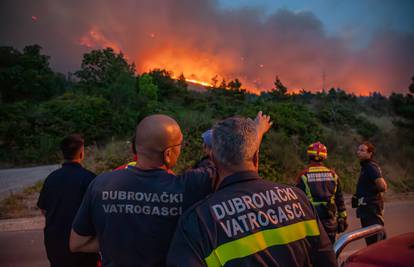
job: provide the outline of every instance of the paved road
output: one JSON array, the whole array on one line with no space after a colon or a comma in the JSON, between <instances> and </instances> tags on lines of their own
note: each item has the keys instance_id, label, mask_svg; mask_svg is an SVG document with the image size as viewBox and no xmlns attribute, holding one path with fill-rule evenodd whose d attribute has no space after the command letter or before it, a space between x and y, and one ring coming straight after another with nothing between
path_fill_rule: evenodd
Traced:
<instances>
[{"instance_id":1,"label":"paved road","mask_svg":"<svg viewBox=\"0 0 414 267\"><path fill-rule=\"evenodd\" d=\"M34 230L14 231L4 231L5 227L1 227L7 222L0 220L0 266L7 267L23 267L27 266L40 267L47 267L48 263L43 244L43 235L39 221L39 217L34 224ZM385 206L385 217L387 233L389 237L395 236L407 232L414 232L414 200L409 201L401 201L387 202ZM354 230L360 227L358 219L355 216L355 212L348 207L350 225L349 230ZM344 252L346 255L360 248L365 247L365 242L361 240L350 245ZM24 225L24 229L28 229L27 224L20 219L11 222L15 225L20 224ZM8 229L14 229L9 227Z\"/></svg>"},{"instance_id":2,"label":"paved road","mask_svg":"<svg viewBox=\"0 0 414 267\"><path fill-rule=\"evenodd\" d=\"M31 186L38 181L46 178L48 174L57 169L60 165L45 165L47 166L42 166L26 168L6 169L0 169L0 200L8 196L12 193L18 192L24 188Z\"/></svg>"},{"instance_id":3,"label":"paved road","mask_svg":"<svg viewBox=\"0 0 414 267\"><path fill-rule=\"evenodd\" d=\"M30 231L23 231L1 232L0 235L0 266L5 267L24 267L28 266L35 267L47 267L49 266L43 244L43 230L32 230Z\"/></svg>"}]
</instances>

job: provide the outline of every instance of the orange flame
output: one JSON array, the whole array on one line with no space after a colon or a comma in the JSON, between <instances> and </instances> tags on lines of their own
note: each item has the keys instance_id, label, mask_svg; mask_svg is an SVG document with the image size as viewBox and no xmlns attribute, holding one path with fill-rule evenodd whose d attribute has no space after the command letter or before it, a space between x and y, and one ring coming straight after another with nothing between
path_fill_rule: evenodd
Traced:
<instances>
[{"instance_id":1,"label":"orange flame","mask_svg":"<svg viewBox=\"0 0 414 267\"><path fill-rule=\"evenodd\" d=\"M213 85L211 84L210 83L197 80L191 79L186 79L188 78L184 79L188 82L198 84L203 86L210 87Z\"/></svg>"},{"instance_id":2,"label":"orange flame","mask_svg":"<svg viewBox=\"0 0 414 267\"><path fill-rule=\"evenodd\" d=\"M230 52L225 54L215 54L214 51L199 51L190 46L187 47L182 43L176 45L172 42L159 47L159 46L144 55L135 58L135 63L137 63L137 72L147 72L154 69L165 69L172 73L173 78L177 79L176 73L183 73L186 78L186 81L208 87L220 84L223 79L230 80L236 77L224 77L222 73L236 73L242 63L246 59ZM88 33L80 38L79 44L88 48L101 48L110 47L116 52L121 51L120 46L115 42L106 37L98 28L93 27ZM244 88L253 93L258 93L262 83L259 78L253 81L249 81L242 77L237 77L242 82ZM150 32L147 36L152 39L156 38L156 33ZM259 64L260 69L264 67L264 64ZM128 54L124 55L128 60ZM213 77L217 80L213 82Z\"/></svg>"}]
</instances>

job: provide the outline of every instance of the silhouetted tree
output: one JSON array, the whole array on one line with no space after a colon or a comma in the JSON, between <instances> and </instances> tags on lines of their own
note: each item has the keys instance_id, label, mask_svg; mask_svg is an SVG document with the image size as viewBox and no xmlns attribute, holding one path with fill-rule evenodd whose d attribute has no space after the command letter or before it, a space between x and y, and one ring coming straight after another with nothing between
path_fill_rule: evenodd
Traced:
<instances>
[{"instance_id":1,"label":"silhouetted tree","mask_svg":"<svg viewBox=\"0 0 414 267\"><path fill-rule=\"evenodd\" d=\"M181 88L186 89L188 88L188 86L187 82L183 73L181 73L177 80L177 86Z\"/></svg>"},{"instance_id":2,"label":"silhouetted tree","mask_svg":"<svg viewBox=\"0 0 414 267\"><path fill-rule=\"evenodd\" d=\"M215 87L213 88L217 87L218 83L218 75L215 75L211 80L212 87Z\"/></svg>"},{"instance_id":3,"label":"silhouetted tree","mask_svg":"<svg viewBox=\"0 0 414 267\"><path fill-rule=\"evenodd\" d=\"M222 81L219 86L220 89L226 89L228 86L225 79L223 77Z\"/></svg>"},{"instance_id":4,"label":"silhouetted tree","mask_svg":"<svg viewBox=\"0 0 414 267\"><path fill-rule=\"evenodd\" d=\"M274 86L271 90L270 93L273 97L281 99L285 98L287 93L287 87L283 85L283 84L277 75L274 82Z\"/></svg>"},{"instance_id":5,"label":"silhouetted tree","mask_svg":"<svg viewBox=\"0 0 414 267\"><path fill-rule=\"evenodd\" d=\"M26 100L35 101L44 101L62 93L65 87L65 77L61 74L53 72L49 65L49 57L41 54L41 47L38 45L30 45L23 48L23 53L11 47L0 47L0 101L7 103Z\"/></svg>"},{"instance_id":6,"label":"silhouetted tree","mask_svg":"<svg viewBox=\"0 0 414 267\"><path fill-rule=\"evenodd\" d=\"M76 71L74 74L79 80L79 85L85 90L89 92L105 88L114 83L121 74L125 74L134 80L135 76L135 65L127 62L122 53L115 53L113 49L108 47L108 48L100 50L94 50L88 53L84 54L80 70Z\"/></svg>"},{"instance_id":7,"label":"silhouetted tree","mask_svg":"<svg viewBox=\"0 0 414 267\"><path fill-rule=\"evenodd\" d=\"M411 94L414 94L414 76L410 79L412 79L412 81L409 87L409 90Z\"/></svg>"},{"instance_id":8,"label":"silhouetted tree","mask_svg":"<svg viewBox=\"0 0 414 267\"><path fill-rule=\"evenodd\" d=\"M236 78L235 80L230 81L227 85L227 86L230 90L237 91L241 90L242 83Z\"/></svg>"},{"instance_id":9,"label":"silhouetted tree","mask_svg":"<svg viewBox=\"0 0 414 267\"><path fill-rule=\"evenodd\" d=\"M168 71L164 69L153 69L148 73L152 78L153 83L158 86L158 92L159 100L167 99L169 97L173 96L177 96L181 94L186 91L186 88L181 88L183 87L178 86L177 82L172 77L172 72Z\"/></svg>"}]
</instances>

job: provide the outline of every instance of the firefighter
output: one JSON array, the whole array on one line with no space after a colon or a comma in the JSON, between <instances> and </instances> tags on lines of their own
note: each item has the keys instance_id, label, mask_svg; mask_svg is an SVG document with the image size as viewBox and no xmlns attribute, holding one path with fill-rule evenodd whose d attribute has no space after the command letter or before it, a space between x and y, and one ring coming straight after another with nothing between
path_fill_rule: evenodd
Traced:
<instances>
[{"instance_id":1,"label":"firefighter","mask_svg":"<svg viewBox=\"0 0 414 267\"><path fill-rule=\"evenodd\" d=\"M378 163L373 160L373 156L375 151L375 146L368 142L364 142L358 146L357 155L360 161L361 170L356 189L356 194L352 199L352 204L353 208L356 208L357 217L360 218L362 227L366 227L375 224L385 225L383 216L384 210L384 203L383 194L387 189L387 184L382 175L382 173ZM372 236L365 239L368 246L380 240L385 239L385 232Z\"/></svg>"},{"instance_id":2,"label":"firefighter","mask_svg":"<svg viewBox=\"0 0 414 267\"><path fill-rule=\"evenodd\" d=\"M179 217L185 210L212 192L212 180L216 175L216 169L213 163L202 168L187 171L180 175L173 175L168 170L175 166L181 152L183 137L180 127L174 119L166 115L156 114L144 118L136 127L135 143L136 151L139 156L136 164L125 169L101 174L91 183L87 190L73 223L69 245L72 252L100 251L103 259L103 266L165 266L166 254Z\"/></svg>"},{"instance_id":3,"label":"firefighter","mask_svg":"<svg viewBox=\"0 0 414 267\"><path fill-rule=\"evenodd\" d=\"M307 154L309 159L309 164L305 170L299 175L297 186L305 192L308 198L314 206L333 245L334 241L335 243L336 234L343 232L348 228L346 210L340 182L336 173L323 165L323 161L327 159L327 147L319 142L317 142L310 145L307 150Z\"/></svg>"},{"instance_id":4,"label":"firefighter","mask_svg":"<svg viewBox=\"0 0 414 267\"><path fill-rule=\"evenodd\" d=\"M114 169L114 171L119 170L125 169L129 167L127 166L135 166L136 164L137 158L137 154L135 146L135 134L131 139L131 151L133 155L133 161L130 162L126 164L120 166Z\"/></svg>"},{"instance_id":5,"label":"firefighter","mask_svg":"<svg viewBox=\"0 0 414 267\"><path fill-rule=\"evenodd\" d=\"M317 217L314 208L300 189L262 179L258 174L258 159L261 137L271 126L270 117L260 115L255 121L239 117L232 117L220 122L213 127L212 159L216 166L219 174L219 186L215 192L189 209L180 219L167 258L167 266L307 266L337 266L335 256L330 241Z\"/></svg>"}]
</instances>

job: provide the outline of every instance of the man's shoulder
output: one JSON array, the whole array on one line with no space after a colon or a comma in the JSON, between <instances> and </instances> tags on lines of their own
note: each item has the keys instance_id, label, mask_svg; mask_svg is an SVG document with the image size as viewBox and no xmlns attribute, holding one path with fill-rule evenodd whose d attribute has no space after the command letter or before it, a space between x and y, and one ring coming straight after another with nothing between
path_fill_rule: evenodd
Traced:
<instances>
[{"instance_id":1,"label":"man's shoulder","mask_svg":"<svg viewBox=\"0 0 414 267\"><path fill-rule=\"evenodd\" d=\"M198 220L195 218L199 218L203 216L206 216L211 213L209 213L211 201L213 199L214 201L214 194L210 194L203 199L195 203L186 210L180 218L179 222L180 226L184 227L190 223L192 223Z\"/></svg>"},{"instance_id":2,"label":"man's shoulder","mask_svg":"<svg viewBox=\"0 0 414 267\"><path fill-rule=\"evenodd\" d=\"M308 199L305 193L299 188L298 187L287 184L284 184L267 180L262 179L261 181L267 185L267 188L278 190L282 190L288 194L292 194L296 196L298 199L303 200L307 202Z\"/></svg>"},{"instance_id":3,"label":"man's shoulder","mask_svg":"<svg viewBox=\"0 0 414 267\"><path fill-rule=\"evenodd\" d=\"M95 173L90 170L85 168L86 167L81 166L80 170L84 173L90 176L95 176L93 177L97 176Z\"/></svg>"},{"instance_id":4,"label":"man's shoulder","mask_svg":"<svg viewBox=\"0 0 414 267\"><path fill-rule=\"evenodd\" d=\"M111 180L118 179L118 180L124 178L124 177L128 177L133 174L129 172L125 169L121 169L123 170L120 170L104 172L96 176L95 180L98 182L101 181Z\"/></svg>"},{"instance_id":5,"label":"man's shoulder","mask_svg":"<svg viewBox=\"0 0 414 267\"><path fill-rule=\"evenodd\" d=\"M379 165L376 161L370 160L365 166L365 171L368 172L369 175L373 175L378 176L378 178L382 175L381 173L381 169Z\"/></svg>"},{"instance_id":6,"label":"man's shoulder","mask_svg":"<svg viewBox=\"0 0 414 267\"><path fill-rule=\"evenodd\" d=\"M380 169L379 163L373 160L372 160L368 162L367 167L369 168Z\"/></svg>"},{"instance_id":7,"label":"man's shoulder","mask_svg":"<svg viewBox=\"0 0 414 267\"><path fill-rule=\"evenodd\" d=\"M189 169L178 175L174 175L178 182L186 184L194 184L207 183L211 183L211 180L213 176L212 172L208 169L204 168L199 168L195 169Z\"/></svg>"},{"instance_id":8,"label":"man's shoulder","mask_svg":"<svg viewBox=\"0 0 414 267\"><path fill-rule=\"evenodd\" d=\"M60 168L55 170L48 175L45 179L45 183L52 183L56 180L59 180L61 177L66 176L67 170L65 168L61 167Z\"/></svg>"}]
</instances>

